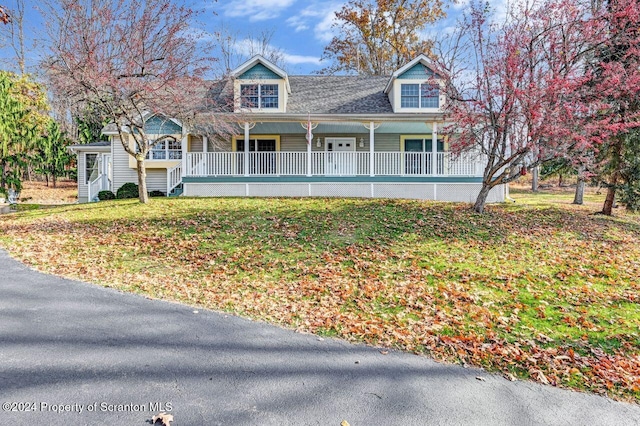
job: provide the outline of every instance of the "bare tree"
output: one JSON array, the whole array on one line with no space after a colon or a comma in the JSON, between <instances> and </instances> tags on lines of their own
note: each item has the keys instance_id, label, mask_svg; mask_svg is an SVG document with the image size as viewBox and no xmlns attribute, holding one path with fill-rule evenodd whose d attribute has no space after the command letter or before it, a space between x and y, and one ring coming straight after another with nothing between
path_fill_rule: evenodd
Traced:
<instances>
[{"instance_id":1,"label":"bare tree","mask_svg":"<svg viewBox=\"0 0 640 426\"><path fill-rule=\"evenodd\" d=\"M203 112L207 83L201 78L209 67L208 60L199 54L196 35L192 29L195 12L179 1L162 0L59 0L55 3L51 0L48 10L50 24L51 54L44 64L55 95L98 109L111 120L125 151L136 160L140 202L148 202L145 161L149 152L156 143L175 137L169 134L148 134L144 122L151 116L180 120L184 133L194 126L198 116ZM210 111L216 106L208 103L207 107Z\"/></svg>"},{"instance_id":2,"label":"bare tree","mask_svg":"<svg viewBox=\"0 0 640 426\"><path fill-rule=\"evenodd\" d=\"M264 30L257 34L249 34L245 37L240 38L240 33L232 31L224 27L214 33L215 42L220 54L219 60L217 61L216 72L222 76L228 76L231 71L250 58L256 55L260 55L281 68L286 69L284 53L281 49L273 46L271 42L274 34L274 30Z\"/></svg>"}]
</instances>

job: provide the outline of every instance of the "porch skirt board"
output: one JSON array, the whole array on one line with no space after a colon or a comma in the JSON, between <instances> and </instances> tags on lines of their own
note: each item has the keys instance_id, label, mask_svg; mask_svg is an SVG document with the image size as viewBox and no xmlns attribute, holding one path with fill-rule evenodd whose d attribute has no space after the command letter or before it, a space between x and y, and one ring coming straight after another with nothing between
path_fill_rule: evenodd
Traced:
<instances>
[{"instance_id":1,"label":"porch skirt board","mask_svg":"<svg viewBox=\"0 0 640 426\"><path fill-rule=\"evenodd\" d=\"M199 183L184 183L184 196L205 197L318 197L389 198L431 200L474 203L482 185L478 183L336 183L251 183ZM492 189L487 199L487 203L505 202L505 190L503 184Z\"/></svg>"}]
</instances>

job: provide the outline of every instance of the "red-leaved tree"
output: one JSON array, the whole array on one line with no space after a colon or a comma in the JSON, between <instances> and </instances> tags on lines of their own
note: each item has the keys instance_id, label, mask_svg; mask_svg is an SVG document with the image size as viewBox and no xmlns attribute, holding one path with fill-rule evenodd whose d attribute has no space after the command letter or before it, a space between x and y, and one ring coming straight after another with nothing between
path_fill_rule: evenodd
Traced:
<instances>
[{"instance_id":1,"label":"red-leaved tree","mask_svg":"<svg viewBox=\"0 0 640 426\"><path fill-rule=\"evenodd\" d=\"M136 159L140 202L148 202L146 181L145 158L155 143L173 137L169 135L153 135L153 140L145 131L144 122L151 115L179 120L183 126L183 132L187 131L189 125L202 109L202 101L206 85L202 78L208 66L207 60L199 54L196 36L191 30L195 12L176 0L51 0L47 13L50 22L51 54L45 63L52 89L56 95L99 110L114 123L125 151Z\"/></svg>"},{"instance_id":2,"label":"red-leaved tree","mask_svg":"<svg viewBox=\"0 0 640 426\"><path fill-rule=\"evenodd\" d=\"M577 118L588 115L588 107L580 98L578 90L588 78L585 60L593 49L593 42L603 30L603 25L575 2L563 0L543 0L523 3L507 11L507 18L498 23L492 19L484 4L472 3L456 34L439 44L438 55L442 74L447 76L446 89L448 101L445 107L448 121L453 124L444 129L451 137L453 151L475 151L486 161L481 189L474 205L474 210L482 214L489 192L499 185L507 184L541 163L567 152L571 147L588 145L593 141L578 129Z\"/></svg>"}]
</instances>

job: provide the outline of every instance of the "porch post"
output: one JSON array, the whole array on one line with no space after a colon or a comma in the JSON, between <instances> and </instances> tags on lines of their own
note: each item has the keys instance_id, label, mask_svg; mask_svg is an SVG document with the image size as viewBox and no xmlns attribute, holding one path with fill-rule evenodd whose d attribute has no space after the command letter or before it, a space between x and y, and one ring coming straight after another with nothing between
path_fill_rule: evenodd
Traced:
<instances>
[{"instance_id":1,"label":"porch post","mask_svg":"<svg viewBox=\"0 0 640 426\"><path fill-rule=\"evenodd\" d=\"M307 175L308 177L312 176L312 147L313 139L311 138L312 139L307 141Z\"/></svg>"},{"instance_id":2,"label":"porch post","mask_svg":"<svg viewBox=\"0 0 640 426\"><path fill-rule=\"evenodd\" d=\"M431 163L432 171L432 175L436 175L437 173L437 134L438 130L437 126L437 122L433 122L432 125L432 159L432 165Z\"/></svg>"},{"instance_id":3,"label":"porch post","mask_svg":"<svg viewBox=\"0 0 640 426\"><path fill-rule=\"evenodd\" d=\"M208 137L203 135L202 137L203 141L203 146L202 150L203 154L203 162L204 174L207 175L209 174L208 169L209 171L208 164L208 157L206 154L208 151Z\"/></svg>"},{"instance_id":4,"label":"porch post","mask_svg":"<svg viewBox=\"0 0 640 426\"><path fill-rule=\"evenodd\" d=\"M249 137L250 123L245 121L244 126L244 176L249 176Z\"/></svg>"},{"instance_id":5,"label":"porch post","mask_svg":"<svg viewBox=\"0 0 640 426\"><path fill-rule=\"evenodd\" d=\"M374 175L374 154L375 138L374 134L375 126L373 121L371 121L370 124L369 132L370 154L369 162L370 176L373 177Z\"/></svg>"},{"instance_id":6,"label":"porch post","mask_svg":"<svg viewBox=\"0 0 640 426\"><path fill-rule=\"evenodd\" d=\"M184 134L181 141L182 159L181 172L181 176L184 177L187 175L187 165L188 143L188 135Z\"/></svg>"}]
</instances>

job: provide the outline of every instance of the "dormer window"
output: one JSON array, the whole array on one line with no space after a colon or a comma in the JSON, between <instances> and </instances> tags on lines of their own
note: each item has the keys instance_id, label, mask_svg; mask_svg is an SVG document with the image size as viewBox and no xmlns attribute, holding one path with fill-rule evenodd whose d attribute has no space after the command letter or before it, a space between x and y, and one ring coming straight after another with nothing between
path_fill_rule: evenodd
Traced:
<instances>
[{"instance_id":1,"label":"dormer window","mask_svg":"<svg viewBox=\"0 0 640 426\"><path fill-rule=\"evenodd\" d=\"M422 83L420 84L401 84L401 108L439 108L439 88L437 85L428 83Z\"/></svg>"},{"instance_id":2,"label":"dormer window","mask_svg":"<svg viewBox=\"0 0 640 426\"><path fill-rule=\"evenodd\" d=\"M241 108L276 109L279 107L278 102L278 84L241 84L240 88L241 96Z\"/></svg>"}]
</instances>

